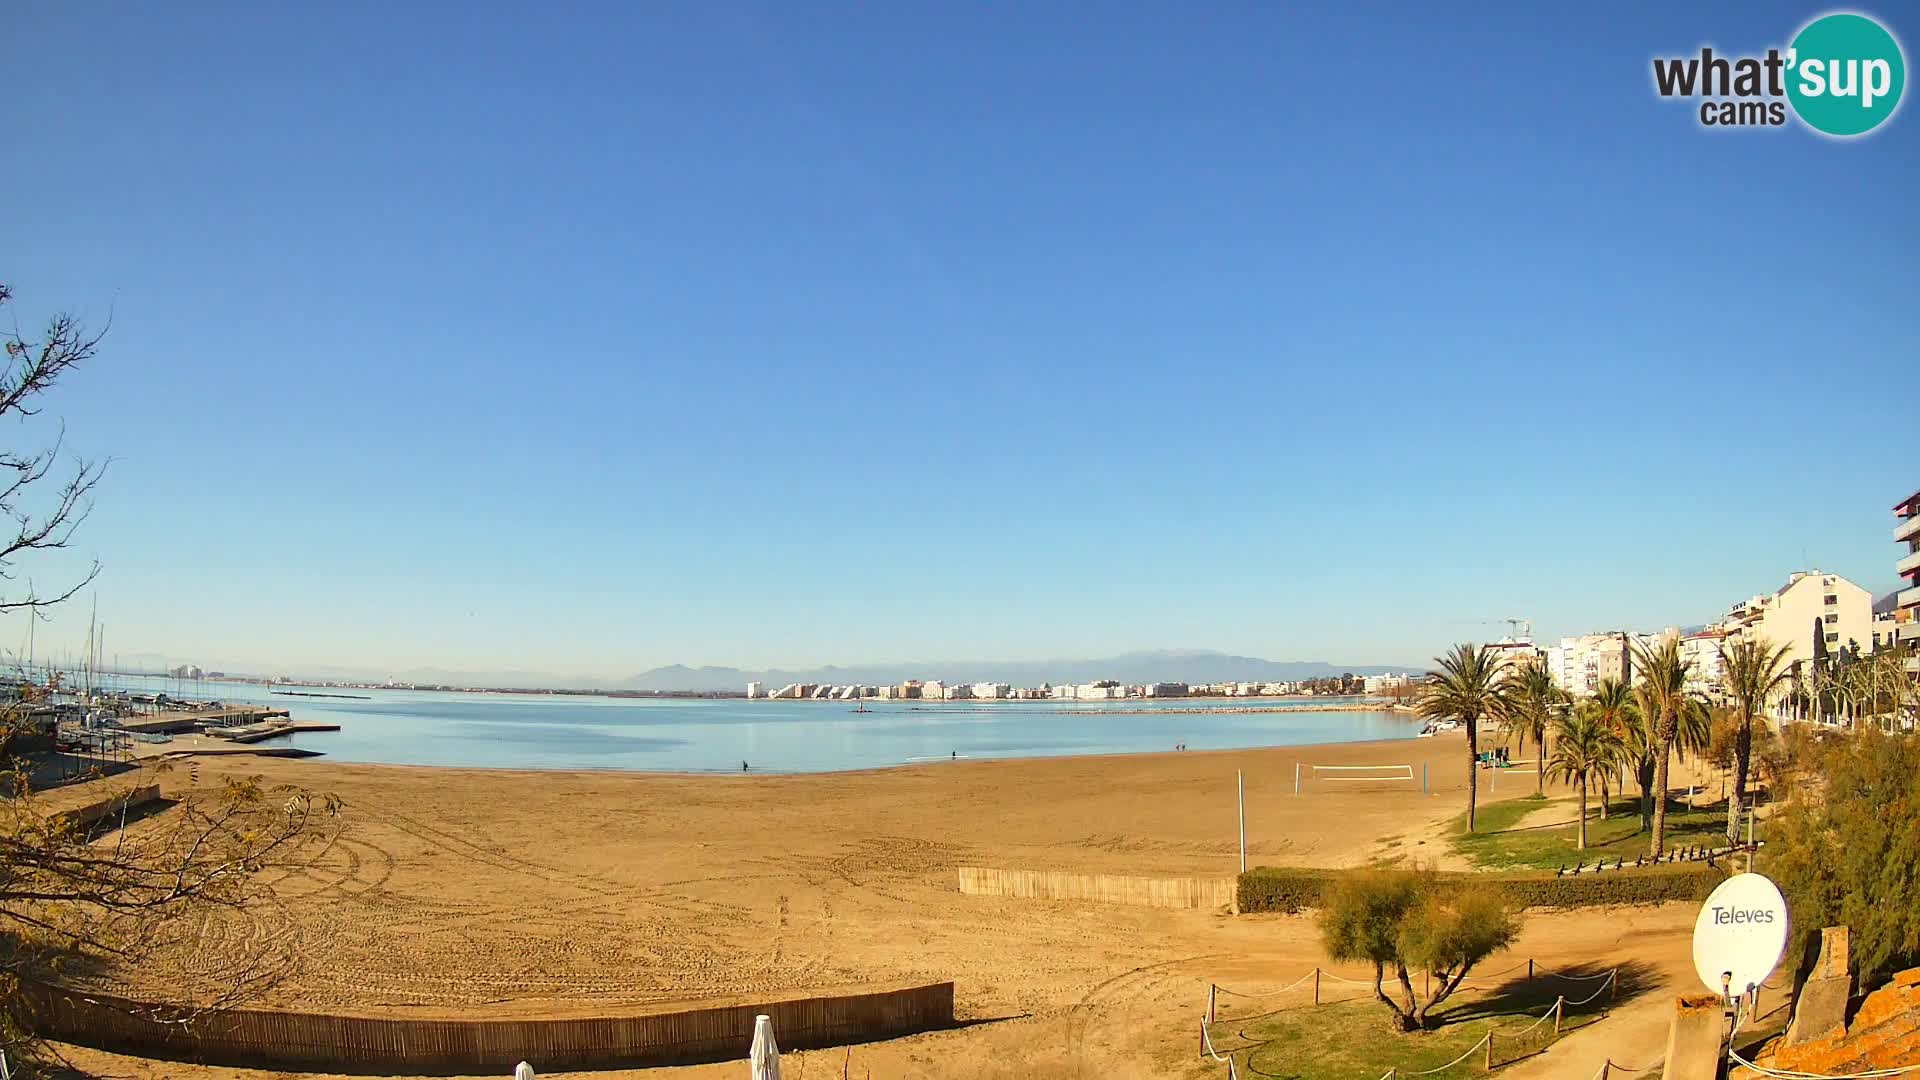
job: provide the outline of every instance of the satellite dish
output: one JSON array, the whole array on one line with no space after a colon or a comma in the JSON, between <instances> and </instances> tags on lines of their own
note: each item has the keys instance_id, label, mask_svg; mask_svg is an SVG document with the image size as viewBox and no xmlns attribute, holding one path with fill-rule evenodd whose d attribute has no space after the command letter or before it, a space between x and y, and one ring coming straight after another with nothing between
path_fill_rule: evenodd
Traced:
<instances>
[{"instance_id":1,"label":"satellite dish","mask_svg":"<svg viewBox=\"0 0 1920 1080\"><path fill-rule=\"evenodd\" d=\"M1772 974L1783 956L1789 935L1788 904L1772 880L1754 872L1732 876L1713 891L1697 917L1693 939L1693 954L1696 970L1704 985L1715 994L1743 995L1749 986L1759 986Z\"/></svg>"}]
</instances>

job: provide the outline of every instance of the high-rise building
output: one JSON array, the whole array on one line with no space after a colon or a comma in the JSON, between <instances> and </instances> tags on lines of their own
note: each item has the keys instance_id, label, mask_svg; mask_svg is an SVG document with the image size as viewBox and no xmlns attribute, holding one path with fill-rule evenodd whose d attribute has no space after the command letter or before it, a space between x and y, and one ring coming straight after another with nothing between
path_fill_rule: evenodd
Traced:
<instances>
[{"instance_id":1,"label":"high-rise building","mask_svg":"<svg viewBox=\"0 0 1920 1080\"><path fill-rule=\"evenodd\" d=\"M1920 491L1916 491L1894 506L1894 512L1900 522L1893 534L1895 542L1906 545L1906 553L1896 565L1896 572L1903 580L1903 586L1895 597L1895 620L1899 624L1902 643L1908 640L1920 641Z\"/></svg>"},{"instance_id":2,"label":"high-rise building","mask_svg":"<svg viewBox=\"0 0 1920 1080\"><path fill-rule=\"evenodd\" d=\"M748 699L756 699L762 697L763 693L763 687L761 682L755 681L747 683L746 695Z\"/></svg>"}]
</instances>

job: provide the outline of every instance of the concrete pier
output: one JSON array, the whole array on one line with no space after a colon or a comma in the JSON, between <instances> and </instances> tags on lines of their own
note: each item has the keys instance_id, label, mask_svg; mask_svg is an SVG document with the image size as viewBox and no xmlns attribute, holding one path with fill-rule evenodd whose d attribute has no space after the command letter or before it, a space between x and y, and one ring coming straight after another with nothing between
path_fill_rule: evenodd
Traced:
<instances>
[{"instance_id":1,"label":"concrete pier","mask_svg":"<svg viewBox=\"0 0 1920 1080\"><path fill-rule=\"evenodd\" d=\"M289 718L288 710L251 706L233 706L207 710L162 712L143 718L122 720L119 726L121 730L138 733L169 734L214 728L237 727L258 724L277 718Z\"/></svg>"}]
</instances>

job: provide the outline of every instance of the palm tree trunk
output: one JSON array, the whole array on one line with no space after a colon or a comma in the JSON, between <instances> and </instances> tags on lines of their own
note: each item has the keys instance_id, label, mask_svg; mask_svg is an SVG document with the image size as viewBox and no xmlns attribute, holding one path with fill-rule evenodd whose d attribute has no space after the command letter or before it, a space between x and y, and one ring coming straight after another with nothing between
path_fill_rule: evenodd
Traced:
<instances>
[{"instance_id":1,"label":"palm tree trunk","mask_svg":"<svg viewBox=\"0 0 1920 1080\"><path fill-rule=\"evenodd\" d=\"M1733 784L1728 809L1727 835L1730 843L1737 844L1739 839L1740 824L1744 806L1745 788L1750 765L1751 739L1751 716L1743 716L1741 730L1736 739L1736 747Z\"/></svg>"},{"instance_id":2,"label":"palm tree trunk","mask_svg":"<svg viewBox=\"0 0 1920 1080\"><path fill-rule=\"evenodd\" d=\"M1469 768L1469 788L1467 814L1467 832L1472 833L1475 828L1477 793L1477 774L1478 770L1477 751L1477 721L1469 717L1466 721L1467 731L1467 749Z\"/></svg>"},{"instance_id":3,"label":"palm tree trunk","mask_svg":"<svg viewBox=\"0 0 1920 1080\"><path fill-rule=\"evenodd\" d=\"M1653 808L1652 835L1650 853L1657 858L1664 854L1664 835L1667 813L1667 791L1669 778L1671 743L1663 738L1656 752L1654 783L1652 792Z\"/></svg>"},{"instance_id":4,"label":"palm tree trunk","mask_svg":"<svg viewBox=\"0 0 1920 1080\"><path fill-rule=\"evenodd\" d=\"M1546 728L1543 726L1536 731L1536 795L1544 795L1544 762L1547 755Z\"/></svg>"},{"instance_id":5,"label":"palm tree trunk","mask_svg":"<svg viewBox=\"0 0 1920 1080\"><path fill-rule=\"evenodd\" d=\"M1587 796L1588 782L1586 777L1583 773L1578 780L1579 808L1578 849L1583 852L1587 847Z\"/></svg>"},{"instance_id":6,"label":"palm tree trunk","mask_svg":"<svg viewBox=\"0 0 1920 1080\"><path fill-rule=\"evenodd\" d=\"M1599 816L1601 820L1607 820L1609 811L1610 793L1610 783L1611 779L1603 769L1600 775L1600 801Z\"/></svg>"}]
</instances>

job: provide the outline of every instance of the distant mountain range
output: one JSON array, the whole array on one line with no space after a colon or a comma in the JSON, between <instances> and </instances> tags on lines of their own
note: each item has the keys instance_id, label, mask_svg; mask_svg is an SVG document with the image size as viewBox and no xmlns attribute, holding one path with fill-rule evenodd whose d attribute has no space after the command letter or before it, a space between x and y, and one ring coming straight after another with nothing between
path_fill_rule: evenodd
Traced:
<instances>
[{"instance_id":1,"label":"distant mountain range","mask_svg":"<svg viewBox=\"0 0 1920 1080\"><path fill-rule=\"evenodd\" d=\"M1021 686L1086 682L1108 678L1130 683L1163 682L1290 681L1348 673L1363 675L1414 670L1408 666L1338 665L1322 661L1274 661L1204 650L1154 650L1129 653L1108 658L1048 661L982 661L831 666L800 670L751 670L720 666L689 667L677 664L652 669L620 682L622 688L662 691L743 690L749 682L759 681L771 690L792 682L873 685L897 684L908 679L937 679L950 683L996 681Z\"/></svg>"}]
</instances>

